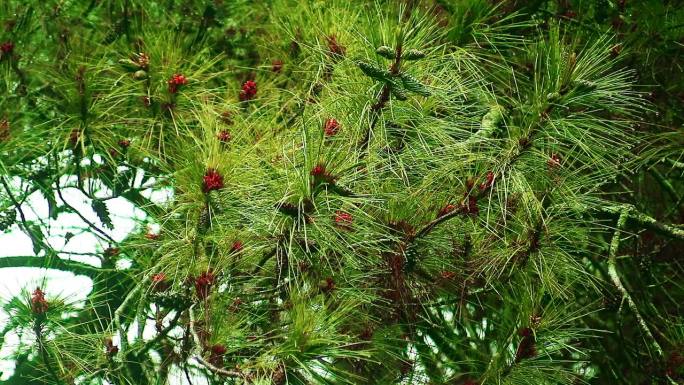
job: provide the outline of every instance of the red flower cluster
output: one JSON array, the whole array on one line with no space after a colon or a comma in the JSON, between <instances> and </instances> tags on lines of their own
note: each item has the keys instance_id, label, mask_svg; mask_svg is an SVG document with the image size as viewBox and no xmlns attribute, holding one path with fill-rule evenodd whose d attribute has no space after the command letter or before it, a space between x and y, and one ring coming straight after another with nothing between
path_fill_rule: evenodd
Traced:
<instances>
[{"instance_id":1,"label":"red flower cluster","mask_svg":"<svg viewBox=\"0 0 684 385\"><path fill-rule=\"evenodd\" d=\"M73 147L77 146L81 136L81 132L79 130L75 129L73 129L70 133L69 137L69 141L70 143Z\"/></svg>"},{"instance_id":2,"label":"red flower cluster","mask_svg":"<svg viewBox=\"0 0 684 385\"><path fill-rule=\"evenodd\" d=\"M320 165L317 165L312 169L310 173L312 176L316 176L316 177L324 175L326 172L325 166L318 164Z\"/></svg>"},{"instance_id":3,"label":"red flower cluster","mask_svg":"<svg viewBox=\"0 0 684 385\"><path fill-rule=\"evenodd\" d=\"M452 271L441 271L440 274L441 278L449 280L454 278L456 275L456 273Z\"/></svg>"},{"instance_id":4,"label":"red flower cluster","mask_svg":"<svg viewBox=\"0 0 684 385\"><path fill-rule=\"evenodd\" d=\"M234 312L238 311L240 306L244 303L240 297L236 297L238 298L235 298L231 305L229 307L229 311Z\"/></svg>"},{"instance_id":5,"label":"red flower cluster","mask_svg":"<svg viewBox=\"0 0 684 385\"><path fill-rule=\"evenodd\" d=\"M147 70L149 66L150 60L149 56L145 53L140 53L136 55L135 54L134 60L133 60L137 65L143 69Z\"/></svg>"},{"instance_id":6,"label":"red flower cluster","mask_svg":"<svg viewBox=\"0 0 684 385\"><path fill-rule=\"evenodd\" d=\"M213 365L220 368L224 366L224 357L227 352L227 348L223 345L219 344L211 345L210 352L209 362Z\"/></svg>"},{"instance_id":7,"label":"red flower cluster","mask_svg":"<svg viewBox=\"0 0 684 385\"><path fill-rule=\"evenodd\" d=\"M238 252L242 250L243 249L243 245L241 241L238 240L233 243L231 248L231 252Z\"/></svg>"},{"instance_id":8,"label":"red flower cluster","mask_svg":"<svg viewBox=\"0 0 684 385\"><path fill-rule=\"evenodd\" d=\"M351 225L353 221L353 216L349 213L338 210L335 214L334 220L337 227L348 230L351 229Z\"/></svg>"},{"instance_id":9,"label":"red flower cluster","mask_svg":"<svg viewBox=\"0 0 684 385\"><path fill-rule=\"evenodd\" d=\"M327 277L327 278L319 283L319 287L325 294L332 292L335 288L336 286L334 281L332 277Z\"/></svg>"},{"instance_id":10,"label":"red flower cluster","mask_svg":"<svg viewBox=\"0 0 684 385\"><path fill-rule=\"evenodd\" d=\"M106 338L104 343L105 345L105 354L109 357L111 358L119 352L119 348L115 345L114 346L113 342L111 338Z\"/></svg>"},{"instance_id":11,"label":"red flower cluster","mask_svg":"<svg viewBox=\"0 0 684 385\"><path fill-rule=\"evenodd\" d=\"M454 205L452 204L448 204L439 210L439 211L437 215L438 218L448 214L452 212L458 208Z\"/></svg>"},{"instance_id":12,"label":"red flower cluster","mask_svg":"<svg viewBox=\"0 0 684 385\"><path fill-rule=\"evenodd\" d=\"M324 132L326 136L332 136L336 135L339 131L340 125L338 121L333 118L330 118L325 121L324 128Z\"/></svg>"},{"instance_id":13,"label":"red flower cluster","mask_svg":"<svg viewBox=\"0 0 684 385\"><path fill-rule=\"evenodd\" d=\"M161 272L156 274L155 274L151 277L152 283L152 287L153 291L158 292L162 292L166 291L170 288L170 284L167 280L167 277L165 273Z\"/></svg>"},{"instance_id":14,"label":"red flower cluster","mask_svg":"<svg viewBox=\"0 0 684 385\"><path fill-rule=\"evenodd\" d=\"M521 360L534 357L537 354L535 337L533 332L531 328L528 327L521 329L518 333L522 338L520 342L516 351L515 362L520 362Z\"/></svg>"},{"instance_id":15,"label":"red flower cluster","mask_svg":"<svg viewBox=\"0 0 684 385\"><path fill-rule=\"evenodd\" d=\"M244 83L243 84L239 96L240 101L247 101L252 99L256 96L257 90L257 86L255 82L251 80L249 80Z\"/></svg>"},{"instance_id":16,"label":"red flower cluster","mask_svg":"<svg viewBox=\"0 0 684 385\"><path fill-rule=\"evenodd\" d=\"M155 233L149 232L145 234L145 238L149 240L157 240L159 239L161 235L157 233Z\"/></svg>"},{"instance_id":17,"label":"red flower cluster","mask_svg":"<svg viewBox=\"0 0 684 385\"><path fill-rule=\"evenodd\" d=\"M314 183L327 182L325 183L333 184L335 183L335 179L333 175L327 171L325 166L321 164L318 164L311 169L310 175L314 177Z\"/></svg>"},{"instance_id":18,"label":"red flower cluster","mask_svg":"<svg viewBox=\"0 0 684 385\"><path fill-rule=\"evenodd\" d=\"M344 56L346 52L346 48L340 44L337 40L336 36L333 35L329 35L331 36L326 37L330 54L334 57L339 57Z\"/></svg>"},{"instance_id":19,"label":"red flower cluster","mask_svg":"<svg viewBox=\"0 0 684 385\"><path fill-rule=\"evenodd\" d=\"M31 302L31 306L33 313L37 315L41 315L46 313L48 309L48 303L45 297L44 293L40 288L36 288L32 295Z\"/></svg>"},{"instance_id":20,"label":"red flower cluster","mask_svg":"<svg viewBox=\"0 0 684 385\"><path fill-rule=\"evenodd\" d=\"M129 147L131 143L131 141L127 139L122 139L118 141L118 145L122 148L125 149Z\"/></svg>"},{"instance_id":21,"label":"red flower cluster","mask_svg":"<svg viewBox=\"0 0 684 385\"><path fill-rule=\"evenodd\" d=\"M553 152L547 161L547 166L551 169L555 169L561 166L561 160L559 155Z\"/></svg>"},{"instance_id":22,"label":"red flower cluster","mask_svg":"<svg viewBox=\"0 0 684 385\"><path fill-rule=\"evenodd\" d=\"M283 65L283 62L280 60L274 60L272 63L272 71L276 73L280 73L282 69Z\"/></svg>"},{"instance_id":23,"label":"red flower cluster","mask_svg":"<svg viewBox=\"0 0 684 385\"><path fill-rule=\"evenodd\" d=\"M232 116L234 114L230 111L223 111L220 116L220 120L224 123L228 125L232 125L233 123Z\"/></svg>"},{"instance_id":24,"label":"red flower cluster","mask_svg":"<svg viewBox=\"0 0 684 385\"><path fill-rule=\"evenodd\" d=\"M213 169L208 169L203 178L203 192L207 193L214 190L218 190L224 188L223 178L217 170Z\"/></svg>"},{"instance_id":25,"label":"red flower cluster","mask_svg":"<svg viewBox=\"0 0 684 385\"><path fill-rule=\"evenodd\" d=\"M2 52L3 56L12 53L14 49L14 45L11 41L7 41L1 44L0 45L0 51Z\"/></svg>"},{"instance_id":26,"label":"red flower cluster","mask_svg":"<svg viewBox=\"0 0 684 385\"><path fill-rule=\"evenodd\" d=\"M232 138L232 137L229 131L227 130L223 130L218 133L217 137L220 142L225 143L229 142Z\"/></svg>"},{"instance_id":27,"label":"red flower cluster","mask_svg":"<svg viewBox=\"0 0 684 385\"><path fill-rule=\"evenodd\" d=\"M4 119L0 119L0 141L4 141L8 139L10 136L10 126L9 122L5 117Z\"/></svg>"},{"instance_id":28,"label":"red flower cluster","mask_svg":"<svg viewBox=\"0 0 684 385\"><path fill-rule=\"evenodd\" d=\"M469 195L466 202L465 202L463 206L464 210L466 213L471 215L476 216L479 214L479 209L477 205L477 199L474 195Z\"/></svg>"},{"instance_id":29,"label":"red flower cluster","mask_svg":"<svg viewBox=\"0 0 684 385\"><path fill-rule=\"evenodd\" d=\"M174 74L168 82L168 91L173 94L177 92L180 86L186 85L188 82L187 78L184 75L180 74Z\"/></svg>"},{"instance_id":30,"label":"red flower cluster","mask_svg":"<svg viewBox=\"0 0 684 385\"><path fill-rule=\"evenodd\" d=\"M488 171L485 177L485 181L484 182L480 184L479 188L481 191L485 191L490 188L493 184L495 175L492 171Z\"/></svg>"},{"instance_id":31,"label":"red flower cluster","mask_svg":"<svg viewBox=\"0 0 684 385\"><path fill-rule=\"evenodd\" d=\"M215 282L216 276L210 271L206 271L208 272L204 272L197 277L196 276L194 284L195 288L197 297L203 300L207 298L212 287Z\"/></svg>"}]
</instances>

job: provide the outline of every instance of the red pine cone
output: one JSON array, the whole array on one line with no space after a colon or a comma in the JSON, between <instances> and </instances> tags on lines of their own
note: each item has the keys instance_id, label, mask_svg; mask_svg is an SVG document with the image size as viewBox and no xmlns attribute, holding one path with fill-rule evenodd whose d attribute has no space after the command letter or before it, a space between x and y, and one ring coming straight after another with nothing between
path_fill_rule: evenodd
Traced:
<instances>
[{"instance_id":1,"label":"red pine cone","mask_svg":"<svg viewBox=\"0 0 684 385\"><path fill-rule=\"evenodd\" d=\"M485 181L481 184L480 184L479 188L481 191L485 191L491 187L493 185L494 181L494 174L492 171L488 171L485 177Z\"/></svg>"},{"instance_id":2,"label":"red pine cone","mask_svg":"<svg viewBox=\"0 0 684 385\"><path fill-rule=\"evenodd\" d=\"M330 118L325 121L324 128L324 132L326 136L332 136L336 135L339 131L340 125L338 121L333 118Z\"/></svg>"},{"instance_id":3,"label":"red pine cone","mask_svg":"<svg viewBox=\"0 0 684 385\"><path fill-rule=\"evenodd\" d=\"M555 153L553 153L547 161L547 164L550 169L554 169L560 167L561 163L561 160L559 155Z\"/></svg>"},{"instance_id":4,"label":"red pine cone","mask_svg":"<svg viewBox=\"0 0 684 385\"><path fill-rule=\"evenodd\" d=\"M111 338L106 338L105 341L105 354L110 358L117 354L119 352L119 348L115 345L114 346L113 342Z\"/></svg>"},{"instance_id":5,"label":"red pine cone","mask_svg":"<svg viewBox=\"0 0 684 385\"><path fill-rule=\"evenodd\" d=\"M149 232L145 234L145 238L149 240L157 240L159 239L161 235L157 233L155 233Z\"/></svg>"},{"instance_id":6,"label":"red pine cone","mask_svg":"<svg viewBox=\"0 0 684 385\"><path fill-rule=\"evenodd\" d=\"M170 288L170 284L167 280L167 277L165 273L161 272L156 274L155 274L151 277L152 283L152 287L153 291L158 292L162 292L166 291Z\"/></svg>"},{"instance_id":7,"label":"red pine cone","mask_svg":"<svg viewBox=\"0 0 684 385\"><path fill-rule=\"evenodd\" d=\"M0 119L0 141L4 141L10 138L10 126L9 122L6 118L4 119Z\"/></svg>"},{"instance_id":8,"label":"red pine cone","mask_svg":"<svg viewBox=\"0 0 684 385\"><path fill-rule=\"evenodd\" d=\"M336 36L332 35L326 37L330 54L335 57L339 57L344 56L346 52L346 48L340 44L337 40Z\"/></svg>"},{"instance_id":9,"label":"red pine cone","mask_svg":"<svg viewBox=\"0 0 684 385\"><path fill-rule=\"evenodd\" d=\"M241 241L238 240L233 243L231 248L231 252L238 252L242 250L243 249L243 245Z\"/></svg>"},{"instance_id":10,"label":"red pine cone","mask_svg":"<svg viewBox=\"0 0 684 385\"><path fill-rule=\"evenodd\" d=\"M0 44L0 51L2 52L3 56L6 55L12 54L14 49L14 43L10 41L3 42L5 43Z\"/></svg>"},{"instance_id":11,"label":"red pine cone","mask_svg":"<svg viewBox=\"0 0 684 385\"><path fill-rule=\"evenodd\" d=\"M187 84L188 82L187 78L184 75L180 74L174 74L168 82L168 91L171 93L175 93L178 91L179 87Z\"/></svg>"},{"instance_id":12,"label":"red pine cone","mask_svg":"<svg viewBox=\"0 0 684 385\"><path fill-rule=\"evenodd\" d=\"M353 221L353 216L349 213L338 210L335 214L334 220L337 227L344 229L350 229Z\"/></svg>"},{"instance_id":13,"label":"red pine cone","mask_svg":"<svg viewBox=\"0 0 684 385\"><path fill-rule=\"evenodd\" d=\"M208 169L203 178L203 192L206 193L210 192L210 191L222 189L224 187L223 178L219 173L219 172L214 169Z\"/></svg>"},{"instance_id":14,"label":"red pine cone","mask_svg":"<svg viewBox=\"0 0 684 385\"><path fill-rule=\"evenodd\" d=\"M223 367L224 363L224 357L227 352L227 348L223 345L219 344L216 344L211 346L210 350L210 354L209 361L212 365L219 367Z\"/></svg>"},{"instance_id":15,"label":"red pine cone","mask_svg":"<svg viewBox=\"0 0 684 385\"><path fill-rule=\"evenodd\" d=\"M537 353L536 346L536 342L534 334L531 328L528 327L521 329L518 333L522 338L520 342L516 351L515 362L519 362L524 359L535 357Z\"/></svg>"},{"instance_id":16,"label":"red pine cone","mask_svg":"<svg viewBox=\"0 0 684 385\"><path fill-rule=\"evenodd\" d=\"M244 83L243 84L239 96L240 101L245 101L252 100L256 96L257 90L257 86L255 82L251 80L249 80Z\"/></svg>"},{"instance_id":17,"label":"red pine cone","mask_svg":"<svg viewBox=\"0 0 684 385\"><path fill-rule=\"evenodd\" d=\"M217 137L220 142L225 143L229 142L232 138L232 137L229 131L227 130L221 130L217 136Z\"/></svg>"},{"instance_id":18,"label":"red pine cone","mask_svg":"<svg viewBox=\"0 0 684 385\"><path fill-rule=\"evenodd\" d=\"M475 216L479 215L479 209L477 203L477 199L474 195L469 195L467 201L464 205L464 209L466 213Z\"/></svg>"},{"instance_id":19,"label":"red pine cone","mask_svg":"<svg viewBox=\"0 0 684 385\"><path fill-rule=\"evenodd\" d=\"M326 294L331 292L336 288L335 283L332 277L327 277L327 278L319 283L319 288Z\"/></svg>"},{"instance_id":20,"label":"red pine cone","mask_svg":"<svg viewBox=\"0 0 684 385\"><path fill-rule=\"evenodd\" d=\"M448 214L452 212L457 208L455 205L451 204L447 204L447 205L440 209L437 215L438 218Z\"/></svg>"},{"instance_id":21,"label":"red pine cone","mask_svg":"<svg viewBox=\"0 0 684 385\"><path fill-rule=\"evenodd\" d=\"M440 274L441 278L446 279L453 279L456 275L456 273L451 271L441 271Z\"/></svg>"},{"instance_id":22,"label":"red pine cone","mask_svg":"<svg viewBox=\"0 0 684 385\"><path fill-rule=\"evenodd\" d=\"M46 313L48 309L48 303L45 298L44 293L38 286L32 294L31 302L31 306L33 313L37 315L41 315Z\"/></svg>"},{"instance_id":23,"label":"red pine cone","mask_svg":"<svg viewBox=\"0 0 684 385\"><path fill-rule=\"evenodd\" d=\"M274 60L272 63L272 71L276 73L280 73L282 69L283 65L283 62L280 60Z\"/></svg>"},{"instance_id":24,"label":"red pine cone","mask_svg":"<svg viewBox=\"0 0 684 385\"><path fill-rule=\"evenodd\" d=\"M325 175L326 171L325 166L318 164L320 165L316 165L311 171L310 174L313 176L317 177Z\"/></svg>"},{"instance_id":25,"label":"red pine cone","mask_svg":"<svg viewBox=\"0 0 684 385\"><path fill-rule=\"evenodd\" d=\"M204 272L197 277L195 279L194 285L196 290L196 294L199 299L205 300L208 296L210 292L211 288L215 282L215 275L210 271L206 271L208 272Z\"/></svg>"},{"instance_id":26,"label":"red pine cone","mask_svg":"<svg viewBox=\"0 0 684 385\"><path fill-rule=\"evenodd\" d=\"M311 171L310 173L314 178L314 183L326 182L330 184L335 184L335 178L332 174L327 171L325 166L321 164L317 164Z\"/></svg>"}]
</instances>

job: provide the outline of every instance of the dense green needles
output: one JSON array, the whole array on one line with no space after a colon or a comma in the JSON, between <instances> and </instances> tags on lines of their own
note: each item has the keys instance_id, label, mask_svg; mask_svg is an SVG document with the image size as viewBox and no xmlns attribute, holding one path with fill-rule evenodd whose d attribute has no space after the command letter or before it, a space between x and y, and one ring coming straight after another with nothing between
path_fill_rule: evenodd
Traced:
<instances>
[{"instance_id":1,"label":"dense green needles","mask_svg":"<svg viewBox=\"0 0 684 385\"><path fill-rule=\"evenodd\" d=\"M0 230L0 268L44 268L46 279L2 299L8 321L1 328L0 353L14 362L14 371L0 375L1 384L145 384L446 384L680 384L684 379L683 251L684 247L684 136L681 127L682 69L683 11L672 2L611 0L595 1L375 0L159 1L135 0L47 1L5 0L0 3ZM90 278L93 286L82 288L83 302L47 289L50 273L56 270ZM14 255L9 235L31 242L33 255Z\"/></svg>"}]
</instances>

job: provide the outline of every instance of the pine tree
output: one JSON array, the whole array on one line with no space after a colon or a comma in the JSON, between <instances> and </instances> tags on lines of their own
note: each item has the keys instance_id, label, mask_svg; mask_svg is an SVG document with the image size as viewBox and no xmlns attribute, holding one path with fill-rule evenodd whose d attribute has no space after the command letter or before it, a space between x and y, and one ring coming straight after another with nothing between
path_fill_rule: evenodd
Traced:
<instances>
[{"instance_id":1,"label":"pine tree","mask_svg":"<svg viewBox=\"0 0 684 385\"><path fill-rule=\"evenodd\" d=\"M24 233L33 245L33 256L0 256L0 267L42 267L88 277L93 283L84 302L58 295L39 282L3 303L10 320L2 328L1 347L8 348L7 336L18 336L19 344L9 349L16 368L1 384L578 384L676 384L684 381L681 247L684 243L682 183L682 108L668 98L682 92L681 67L682 11L671 3L614 1L391 1L337 0L56 2L50 5L10 0L0 3L0 66L3 70L0 105L0 230ZM134 229L121 238L116 231L118 201L139 213ZM83 261L68 246L87 235L99 244ZM656 44L642 36L641 25L663 39ZM81 222L81 229L59 228L67 217ZM44 202L46 215L34 214L36 201Z\"/></svg>"}]
</instances>

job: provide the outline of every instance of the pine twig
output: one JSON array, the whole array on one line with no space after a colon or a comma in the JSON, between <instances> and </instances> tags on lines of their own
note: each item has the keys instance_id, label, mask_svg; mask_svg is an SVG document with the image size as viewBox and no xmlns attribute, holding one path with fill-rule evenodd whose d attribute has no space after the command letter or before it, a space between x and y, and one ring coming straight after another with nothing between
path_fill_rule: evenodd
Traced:
<instances>
[{"instance_id":1,"label":"pine twig","mask_svg":"<svg viewBox=\"0 0 684 385\"><path fill-rule=\"evenodd\" d=\"M241 378L248 382L249 376L244 373L240 371L234 370L230 370L222 368L217 367L207 361L197 352L193 357L196 361L209 370L214 373L222 376L236 378ZM190 319L189 324L189 328L195 343L195 349L201 348L201 341L195 329L194 304L188 309Z\"/></svg>"},{"instance_id":2,"label":"pine twig","mask_svg":"<svg viewBox=\"0 0 684 385\"><path fill-rule=\"evenodd\" d=\"M634 313L640 327L648 338L651 346L661 357L664 356L663 350L654 337L632 297L622 283L616 268L616 256L620 241L620 235L629 217L629 209L623 208L617 221L616 228L610 244L608 259L608 273L614 285L622 295L623 300L626 300L630 308Z\"/></svg>"},{"instance_id":3,"label":"pine twig","mask_svg":"<svg viewBox=\"0 0 684 385\"><path fill-rule=\"evenodd\" d=\"M140 291L142 286L142 282L145 282L146 280L141 281L134 289L130 291L124 300L119 307L115 310L114 317L114 321L115 327L118 332L120 336L120 343L121 351L124 352L127 347L127 331L122 324L121 319L121 315L128 305L133 299Z\"/></svg>"},{"instance_id":4,"label":"pine twig","mask_svg":"<svg viewBox=\"0 0 684 385\"><path fill-rule=\"evenodd\" d=\"M115 244L118 242L110 236L103 230L83 216L80 212L66 201L62 193L58 183L55 184L57 193L60 198L65 206L70 209L74 213L83 221L89 226L98 234L97 236L110 242L111 243Z\"/></svg>"},{"instance_id":5,"label":"pine twig","mask_svg":"<svg viewBox=\"0 0 684 385\"><path fill-rule=\"evenodd\" d=\"M45 346L42 330L42 326L40 321L36 320L34 327L34 332L36 336L36 340L41 357L46 368L48 372L53 379L58 384L63 383L50 363L49 358L49 354Z\"/></svg>"},{"instance_id":6,"label":"pine twig","mask_svg":"<svg viewBox=\"0 0 684 385\"><path fill-rule=\"evenodd\" d=\"M602 207L598 210L613 215L622 215L624 212L629 221L645 227L664 235L680 240L684 240L684 230L673 225L663 223L637 210L634 206L627 204L621 204L623 205L607 206Z\"/></svg>"},{"instance_id":7,"label":"pine twig","mask_svg":"<svg viewBox=\"0 0 684 385\"><path fill-rule=\"evenodd\" d=\"M102 270L102 269L81 262L64 259L57 257L23 256L9 256L5 257L0 257L0 269L4 268L19 267L27 267L53 269L70 272L76 275L81 275L93 278L97 277Z\"/></svg>"},{"instance_id":8,"label":"pine twig","mask_svg":"<svg viewBox=\"0 0 684 385\"><path fill-rule=\"evenodd\" d=\"M20 226L23 230L31 239L35 244L39 244L44 247L46 251L52 248L45 242L37 237L30 229L28 221L19 201L15 198L11 191L11 189L5 178L1 176L0 181L2 185L16 210L19 214L20 218Z\"/></svg>"},{"instance_id":9,"label":"pine twig","mask_svg":"<svg viewBox=\"0 0 684 385\"><path fill-rule=\"evenodd\" d=\"M385 84L378 95L378 99L371 108L372 116L371 121L360 144L361 155L364 156L369 146L372 132L377 124L379 120L381 112L389 101L390 100L391 88L389 84ZM395 59L390 68L390 72L394 77L400 73L402 52L403 49L401 41L398 41L395 51Z\"/></svg>"},{"instance_id":10,"label":"pine twig","mask_svg":"<svg viewBox=\"0 0 684 385\"><path fill-rule=\"evenodd\" d=\"M144 346L140 350L137 354L139 356L146 353L149 350L157 343L159 342L168 335L168 333L176 327L179 320L184 310L178 310L167 326L158 333L153 339L146 342Z\"/></svg>"}]
</instances>

